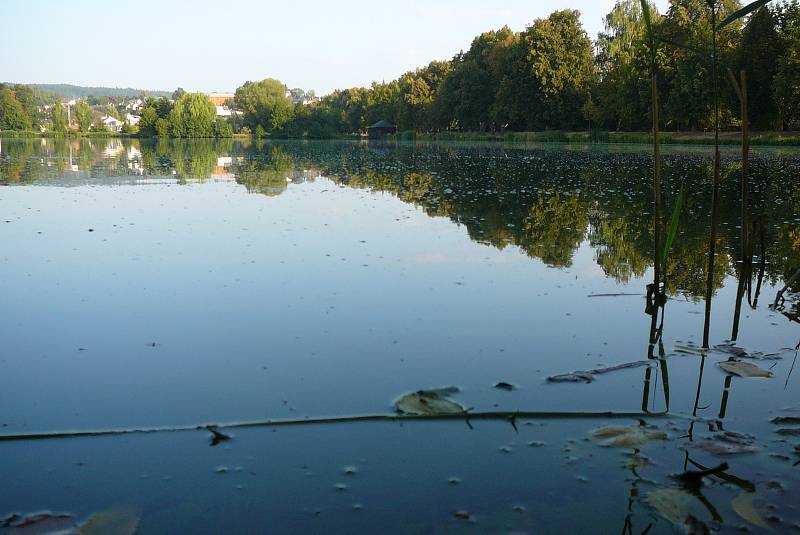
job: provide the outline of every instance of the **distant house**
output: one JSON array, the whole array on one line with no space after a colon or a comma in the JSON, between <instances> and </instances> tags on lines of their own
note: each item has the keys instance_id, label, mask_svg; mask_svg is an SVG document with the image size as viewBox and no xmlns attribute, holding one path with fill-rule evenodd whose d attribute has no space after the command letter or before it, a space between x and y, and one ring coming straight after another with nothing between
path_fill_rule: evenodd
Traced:
<instances>
[{"instance_id":1,"label":"distant house","mask_svg":"<svg viewBox=\"0 0 800 535\"><path fill-rule=\"evenodd\" d=\"M109 131L118 133L122 130L123 122L109 115L105 115L99 120Z\"/></svg>"},{"instance_id":2,"label":"distant house","mask_svg":"<svg viewBox=\"0 0 800 535\"><path fill-rule=\"evenodd\" d=\"M379 139L384 137L389 134L393 134L397 132L397 128L395 125L384 120L381 120L367 128L367 134L370 139Z\"/></svg>"},{"instance_id":3,"label":"distant house","mask_svg":"<svg viewBox=\"0 0 800 535\"><path fill-rule=\"evenodd\" d=\"M229 93L212 93L208 95L209 102L216 106L224 106L227 101L233 99L236 95Z\"/></svg>"},{"instance_id":4,"label":"distant house","mask_svg":"<svg viewBox=\"0 0 800 535\"><path fill-rule=\"evenodd\" d=\"M218 106L215 106L216 110L216 116L219 117L230 117L232 114L232 110L225 106L220 105L216 105Z\"/></svg>"},{"instance_id":5,"label":"distant house","mask_svg":"<svg viewBox=\"0 0 800 535\"><path fill-rule=\"evenodd\" d=\"M132 115L131 113L126 113L125 118L125 123L126 121L129 125L134 126L138 124L140 120L139 116Z\"/></svg>"},{"instance_id":6,"label":"distant house","mask_svg":"<svg viewBox=\"0 0 800 535\"><path fill-rule=\"evenodd\" d=\"M129 111L136 111L140 110L143 106L144 102L141 98L136 98L125 103L125 109Z\"/></svg>"}]
</instances>

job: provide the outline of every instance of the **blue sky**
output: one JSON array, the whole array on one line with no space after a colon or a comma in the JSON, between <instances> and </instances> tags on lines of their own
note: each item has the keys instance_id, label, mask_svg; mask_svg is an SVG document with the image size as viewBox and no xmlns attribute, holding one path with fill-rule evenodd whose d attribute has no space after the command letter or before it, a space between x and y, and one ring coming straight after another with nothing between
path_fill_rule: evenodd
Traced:
<instances>
[{"instance_id":1,"label":"blue sky","mask_svg":"<svg viewBox=\"0 0 800 535\"><path fill-rule=\"evenodd\" d=\"M388 80L434 59L447 59L468 46L477 33L507 25L517 32L537 17L545 17L556 9L573 8L581 11L584 26L593 39L602 28L602 19L614 4L614 0L404 0L397 2L354 0L320 1L205 1L142 0L135 2L116 2L85 0L3 0L0 12L0 81L35 83L64 83L171 90L177 87L208 92L231 91L245 81L274 77L293 87L316 90L321 95L338 88L369 84L373 80ZM660 10L664 9L668 0L656 0Z\"/></svg>"}]
</instances>

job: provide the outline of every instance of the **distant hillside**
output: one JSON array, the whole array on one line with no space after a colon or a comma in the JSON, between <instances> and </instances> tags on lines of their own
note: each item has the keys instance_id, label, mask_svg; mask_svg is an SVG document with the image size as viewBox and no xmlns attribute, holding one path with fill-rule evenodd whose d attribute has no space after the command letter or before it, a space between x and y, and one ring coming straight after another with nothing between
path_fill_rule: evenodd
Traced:
<instances>
[{"instance_id":1,"label":"distant hillside","mask_svg":"<svg viewBox=\"0 0 800 535\"><path fill-rule=\"evenodd\" d=\"M143 93L149 96L160 97L170 97L172 93L167 91L157 91L129 88L91 87L71 85L69 84L26 84L33 88L70 98L84 98L89 96L104 97L132 97Z\"/></svg>"}]
</instances>

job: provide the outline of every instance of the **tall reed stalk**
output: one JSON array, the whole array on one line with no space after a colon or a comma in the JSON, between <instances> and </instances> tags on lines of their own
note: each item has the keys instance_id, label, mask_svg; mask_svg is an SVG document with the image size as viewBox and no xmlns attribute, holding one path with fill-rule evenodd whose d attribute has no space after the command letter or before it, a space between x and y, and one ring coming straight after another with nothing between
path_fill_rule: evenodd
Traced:
<instances>
[{"instance_id":1,"label":"tall reed stalk","mask_svg":"<svg viewBox=\"0 0 800 535\"><path fill-rule=\"evenodd\" d=\"M714 158L711 218L709 238L707 272L706 283L703 345L704 349L709 347L710 325L713 291L713 279L715 266L716 250L717 228L719 213L720 165L719 136L719 99L717 73L717 9L716 0L708 0L708 4L711 10L712 34L712 64L714 123Z\"/></svg>"},{"instance_id":2,"label":"tall reed stalk","mask_svg":"<svg viewBox=\"0 0 800 535\"><path fill-rule=\"evenodd\" d=\"M741 262L737 292L737 297L732 330L731 340L737 340L741 313L741 307L747 281L751 281L752 250L750 243L749 231L750 227L749 220L749 190L748 179L749 157L749 126L746 71L742 70L740 74L740 80L738 84L732 72L728 70L729 78L740 101L741 107L742 133L742 156L740 180L741 214Z\"/></svg>"},{"instance_id":3,"label":"tall reed stalk","mask_svg":"<svg viewBox=\"0 0 800 535\"><path fill-rule=\"evenodd\" d=\"M662 279L662 222L661 165L659 131L659 115L656 54L657 42L652 22L648 0L641 0L642 13L646 26L650 57L651 93L651 108L653 143L653 183L654 205L654 273L653 289L655 308L654 314L657 315L658 305L663 304Z\"/></svg>"}]
</instances>

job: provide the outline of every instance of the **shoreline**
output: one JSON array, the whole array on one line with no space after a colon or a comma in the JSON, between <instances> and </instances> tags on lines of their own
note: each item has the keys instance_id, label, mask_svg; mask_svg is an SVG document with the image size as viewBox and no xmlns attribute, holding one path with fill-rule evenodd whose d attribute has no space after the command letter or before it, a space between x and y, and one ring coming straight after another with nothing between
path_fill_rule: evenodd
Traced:
<instances>
[{"instance_id":1,"label":"shoreline","mask_svg":"<svg viewBox=\"0 0 800 535\"><path fill-rule=\"evenodd\" d=\"M645 145L652 144L652 136L645 132L596 132L580 131L573 132L555 131L490 133L482 132L454 132L418 133L409 131L401 132L376 140L369 140L367 136L354 134L320 138L307 136L301 137L282 136L278 135L256 138L250 135L236 134L230 137L181 138L175 137L142 136L126 133L63 133L24 131L0 131L0 137L8 139L22 139L37 138L73 140L80 139L116 139L163 140L185 139L275 141L292 140L325 141L341 141L416 142L460 142L565 144L574 145ZM750 146L755 148L762 147L775 147L800 148L800 132L753 132L750 137ZM714 137L712 132L660 132L660 141L661 145L682 146L714 146ZM741 132L724 132L720 134L719 146L730 147L741 147Z\"/></svg>"}]
</instances>

